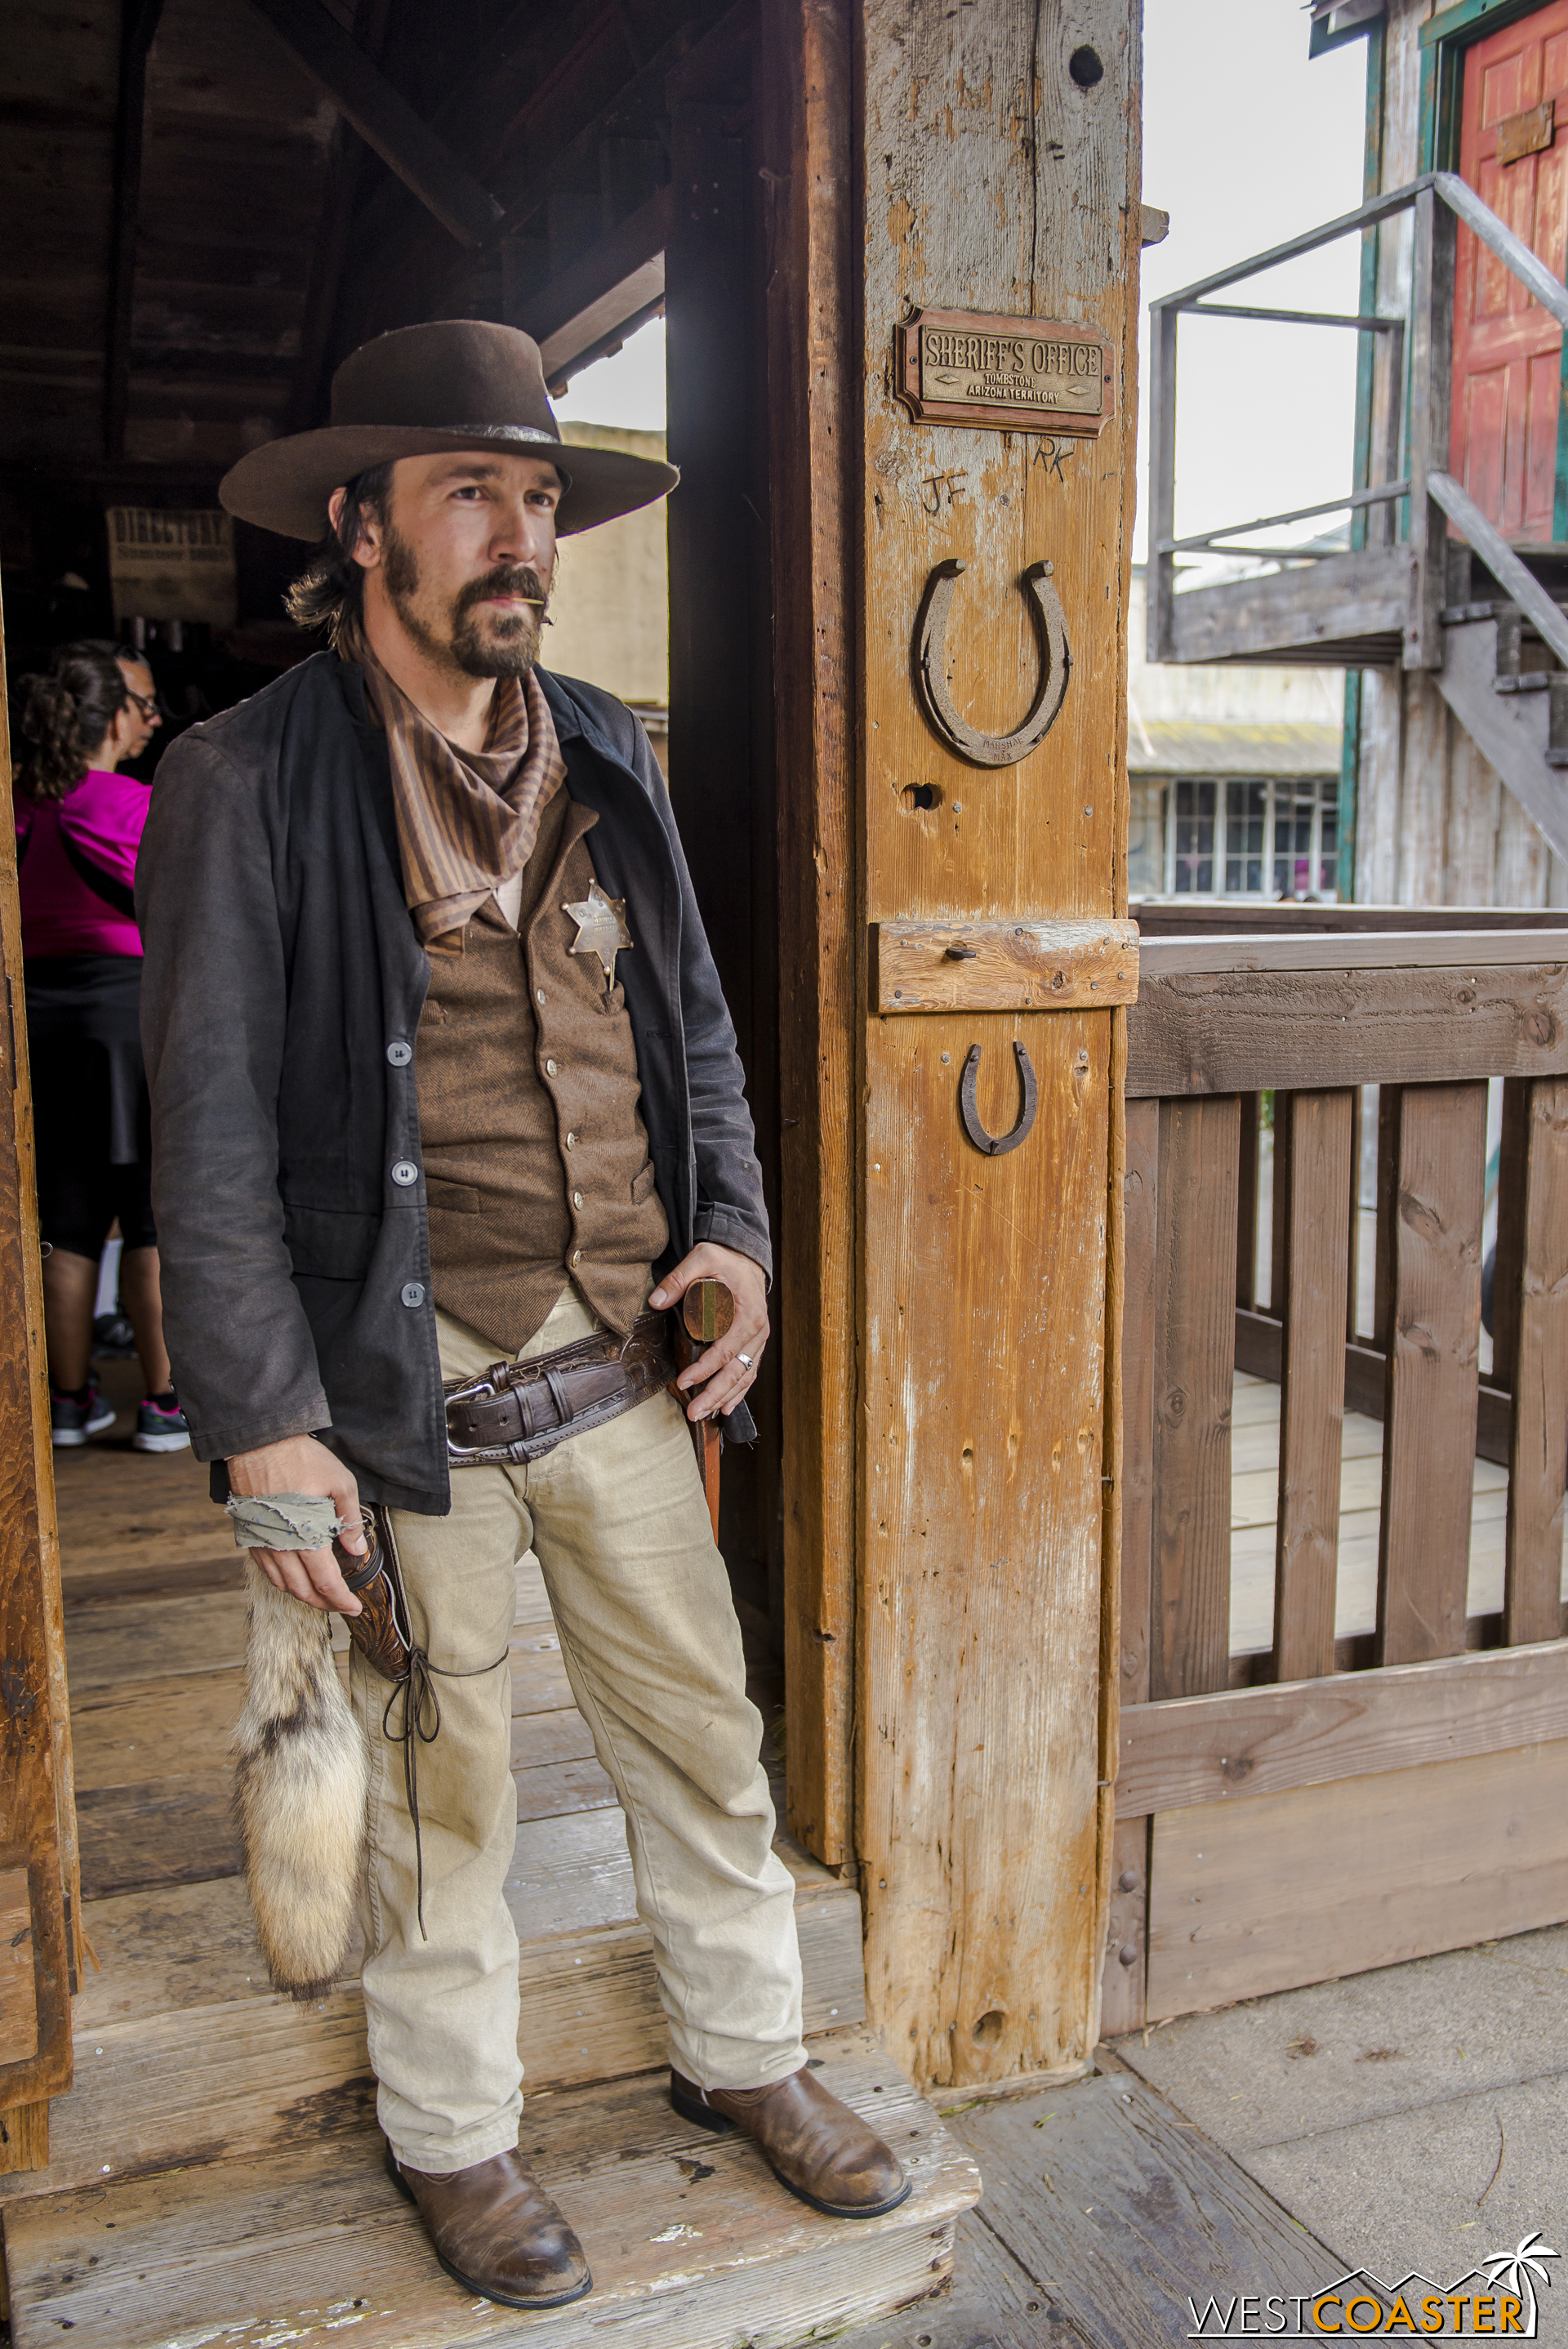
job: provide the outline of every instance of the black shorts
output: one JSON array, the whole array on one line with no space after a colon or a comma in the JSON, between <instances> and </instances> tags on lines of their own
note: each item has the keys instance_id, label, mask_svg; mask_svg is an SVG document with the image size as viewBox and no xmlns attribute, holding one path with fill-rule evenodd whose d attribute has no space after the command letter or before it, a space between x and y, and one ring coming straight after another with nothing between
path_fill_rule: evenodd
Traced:
<instances>
[{"instance_id":1,"label":"black shorts","mask_svg":"<svg viewBox=\"0 0 1568 2349\"><path fill-rule=\"evenodd\" d=\"M116 1218L128 1250L156 1245L150 1195L150 1113L137 1026L139 961L129 957L83 957L30 960L25 967L41 1236L51 1247L97 1260Z\"/></svg>"}]
</instances>

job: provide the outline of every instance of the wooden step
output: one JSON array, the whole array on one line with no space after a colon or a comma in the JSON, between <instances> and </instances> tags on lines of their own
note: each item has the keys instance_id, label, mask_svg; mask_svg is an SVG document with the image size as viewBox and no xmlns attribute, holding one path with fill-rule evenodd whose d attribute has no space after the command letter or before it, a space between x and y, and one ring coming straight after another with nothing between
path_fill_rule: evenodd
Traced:
<instances>
[{"instance_id":1,"label":"wooden step","mask_svg":"<svg viewBox=\"0 0 1568 2349\"><path fill-rule=\"evenodd\" d=\"M232 1878L85 1903L84 1922L101 1970L88 1974L77 2007L75 2086L52 2106L49 2168L0 2176L0 2199L10 2202L187 2160L227 2159L358 2126L374 2106L363 2002L356 1981L307 2009L271 1993L242 1882ZM612 1811L524 1823L509 1896L519 1928L526 2094L647 2072L667 2062L667 2037L647 1931L636 1920L622 1815ZM783 1837L778 1847L794 1876L808 2034L836 2032L864 2019L859 1896Z\"/></svg>"},{"instance_id":2,"label":"wooden step","mask_svg":"<svg viewBox=\"0 0 1568 2349\"><path fill-rule=\"evenodd\" d=\"M386 2180L373 2128L273 2154L67 2192L6 2210L5 2246L14 2349L40 2349L71 2331L73 2349L168 2349L199 2341L241 2349L348 2338L360 2349L460 2349L464 2344L547 2343L556 2349L634 2338L639 2349L780 2349L873 2320L940 2288L951 2272L954 2221L981 2191L976 2166L880 2052L855 2034L823 2045L820 2078L892 2141L914 2184L910 2201L886 2218L850 2224L820 2217L786 2194L748 2144L692 2129L671 2112L662 2075L535 2098L524 2112L521 2147L583 2238L596 2280L591 2297L562 2311L521 2316L464 2294L436 2266L416 2215Z\"/></svg>"}]
</instances>

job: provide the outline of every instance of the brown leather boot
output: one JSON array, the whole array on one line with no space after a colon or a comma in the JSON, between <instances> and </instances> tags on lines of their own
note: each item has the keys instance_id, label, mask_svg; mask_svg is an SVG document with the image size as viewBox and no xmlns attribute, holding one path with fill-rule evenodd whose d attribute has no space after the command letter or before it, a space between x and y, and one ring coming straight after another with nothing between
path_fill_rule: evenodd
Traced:
<instances>
[{"instance_id":1,"label":"brown leather boot","mask_svg":"<svg viewBox=\"0 0 1568 2349\"><path fill-rule=\"evenodd\" d=\"M579 2241L552 2200L544 2193L515 2149L447 2175L425 2174L401 2165L387 2142L385 2164L395 2185L418 2209L441 2267L464 2290L506 2307L547 2310L575 2301L590 2292L593 2282Z\"/></svg>"},{"instance_id":2,"label":"brown leather boot","mask_svg":"<svg viewBox=\"0 0 1568 2349\"><path fill-rule=\"evenodd\" d=\"M757 2144L781 2183L800 2200L828 2216L861 2220L885 2214L903 2203L913 2190L895 2156L861 2118L817 2083L808 2065L777 2083L749 2090L704 2091L671 2068L670 2102L681 2117L720 2135L738 2128Z\"/></svg>"}]
</instances>

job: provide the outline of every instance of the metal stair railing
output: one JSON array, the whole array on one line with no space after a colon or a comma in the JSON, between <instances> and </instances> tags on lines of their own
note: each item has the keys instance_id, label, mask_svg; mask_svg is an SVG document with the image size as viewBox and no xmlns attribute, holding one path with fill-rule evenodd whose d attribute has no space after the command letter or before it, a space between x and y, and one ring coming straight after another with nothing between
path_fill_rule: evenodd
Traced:
<instances>
[{"instance_id":1,"label":"metal stair railing","mask_svg":"<svg viewBox=\"0 0 1568 2349\"><path fill-rule=\"evenodd\" d=\"M1430 172L1319 227L1150 303L1150 558L1149 565L1148 657L1156 662L1171 658L1175 557L1200 550L1297 562L1323 559L1322 551L1295 546L1221 545L1254 533L1336 512L1381 509L1385 544L1394 543L1398 508L1408 501L1404 536L1413 558L1410 602L1401 658L1405 668L1442 668L1447 521L1451 519L1567 668L1568 620L1448 471L1456 237L1460 220L1560 324L1568 328L1568 288L1457 174ZM1177 332L1182 314L1350 328L1387 338L1382 433L1386 478L1335 499L1179 538L1174 535ZM1283 264L1410 211L1415 215L1409 334L1403 317L1222 304L1209 296ZM1408 453L1402 471L1398 462L1408 390Z\"/></svg>"}]
</instances>

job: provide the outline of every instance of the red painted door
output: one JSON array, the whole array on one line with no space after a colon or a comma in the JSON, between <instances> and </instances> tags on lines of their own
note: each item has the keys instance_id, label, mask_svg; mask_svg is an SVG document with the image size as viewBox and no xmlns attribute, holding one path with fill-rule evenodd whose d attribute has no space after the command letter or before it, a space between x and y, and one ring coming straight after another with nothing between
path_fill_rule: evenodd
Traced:
<instances>
[{"instance_id":1,"label":"red painted door","mask_svg":"<svg viewBox=\"0 0 1568 2349\"><path fill-rule=\"evenodd\" d=\"M1562 329L1462 224L1458 243L1450 465L1477 503L1510 539L1540 542L1552 538L1560 397ZM1560 278L1568 257L1568 0L1553 3L1472 46L1464 59L1460 175ZM1499 162L1499 128L1548 100L1555 100L1555 133L1548 146L1507 163Z\"/></svg>"}]
</instances>

